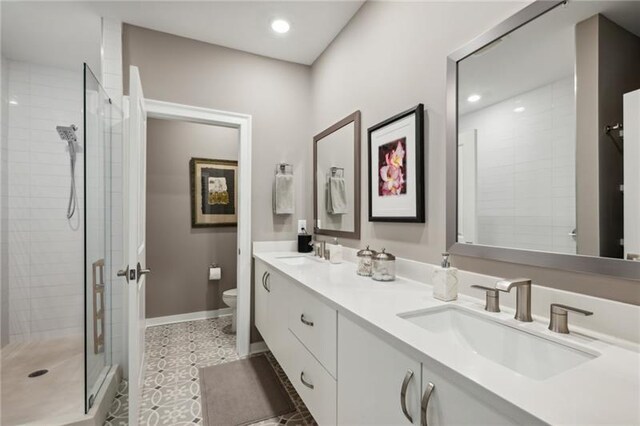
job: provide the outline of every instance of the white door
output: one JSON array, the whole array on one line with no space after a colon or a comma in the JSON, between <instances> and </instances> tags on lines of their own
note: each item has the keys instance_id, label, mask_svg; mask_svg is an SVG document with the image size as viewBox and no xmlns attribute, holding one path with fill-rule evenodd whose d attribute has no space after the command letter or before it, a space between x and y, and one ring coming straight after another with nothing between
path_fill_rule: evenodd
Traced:
<instances>
[{"instance_id":1,"label":"white door","mask_svg":"<svg viewBox=\"0 0 640 426\"><path fill-rule=\"evenodd\" d=\"M640 90L624 94L624 162L623 166L624 170L623 181L624 187L624 244L625 258L632 260L640 260L640 211L640 169L638 165L640 161Z\"/></svg>"},{"instance_id":2,"label":"white door","mask_svg":"<svg viewBox=\"0 0 640 426\"><path fill-rule=\"evenodd\" d=\"M145 276L150 271L146 269L146 246L145 242L146 214L146 139L147 117L138 67L130 66L129 117L126 124L128 137L125 141L125 197L124 201L125 235L125 255L129 265L128 296L128 366L129 388L129 425L139 425L140 403L144 377L145 289Z\"/></svg>"},{"instance_id":3,"label":"white door","mask_svg":"<svg viewBox=\"0 0 640 426\"><path fill-rule=\"evenodd\" d=\"M477 190L477 130L473 129L459 134L458 143L458 242L472 244L477 242L476 194Z\"/></svg>"}]
</instances>

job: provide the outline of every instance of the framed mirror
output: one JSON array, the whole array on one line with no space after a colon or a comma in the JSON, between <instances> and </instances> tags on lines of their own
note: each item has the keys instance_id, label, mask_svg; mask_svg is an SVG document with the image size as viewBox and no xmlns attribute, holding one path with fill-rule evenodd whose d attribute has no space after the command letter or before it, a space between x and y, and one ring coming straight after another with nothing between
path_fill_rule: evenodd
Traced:
<instances>
[{"instance_id":1,"label":"framed mirror","mask_svg":"<svg viewBox=\"0 0 640 426\"><path fill-rule=\"evenodd\" d=\"M361 135L360 111L356 111L315 136L313 140L314 231L316 234L356 239L360 239L360 157Z\"/></svg>"},{"instance_id":2,"label":"framed mirror","mask_svg":"<svg viewBox=\"0 0 640 426\"><path fill-rule=\"evenodd\" d=\"M640 280L640 146L640 2L614 1L565 2L559 1L537 1L448 57L447 163L447 247L455 254L550 268L608 275Z\"/></svg>"}]
</instances>

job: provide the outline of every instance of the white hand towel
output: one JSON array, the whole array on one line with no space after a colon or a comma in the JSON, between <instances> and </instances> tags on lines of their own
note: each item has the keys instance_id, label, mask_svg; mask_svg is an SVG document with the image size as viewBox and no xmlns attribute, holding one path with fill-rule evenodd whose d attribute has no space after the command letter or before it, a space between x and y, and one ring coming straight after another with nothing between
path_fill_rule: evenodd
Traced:
<instances>
[{"instance_id":1,"label":"white hand towel","mask_svg":"<svg viewBox=\"0 0 640 426\"><path fill-rule=\"evenodd\" d=\"M293 175L287 174L277 174L275 178L273 194L273 210L275 214L294 214L294 186Z\"/></svg>"},{"instance_id":2,"label":"white hand towel","mask_svg":"<svg viewBox=\"0 0 640 426\"><path fill-rule=\"evenodd\" d=\"M347 201L346 186L345 179L341 177L329 177L329 192L328 196L329 206L329 213L334 214L347 214Z\"/></svg>"}]
</instances>

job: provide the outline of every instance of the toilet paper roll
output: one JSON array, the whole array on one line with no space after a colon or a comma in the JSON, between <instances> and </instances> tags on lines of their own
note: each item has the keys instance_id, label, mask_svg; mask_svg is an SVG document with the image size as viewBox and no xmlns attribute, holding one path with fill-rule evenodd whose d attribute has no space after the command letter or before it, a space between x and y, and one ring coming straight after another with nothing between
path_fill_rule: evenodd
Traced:
<instances>
[{"instance_id":1,"label":"toilet paper roll","mask_svg":"<svg viewBox=\"0 0 640 426\"><path fill-rule=\"evenodd\" d=\"M209 280L220 280L221 278L221 268L219 267L210 267L209 270Z\"/></svg>"}]
</instances>

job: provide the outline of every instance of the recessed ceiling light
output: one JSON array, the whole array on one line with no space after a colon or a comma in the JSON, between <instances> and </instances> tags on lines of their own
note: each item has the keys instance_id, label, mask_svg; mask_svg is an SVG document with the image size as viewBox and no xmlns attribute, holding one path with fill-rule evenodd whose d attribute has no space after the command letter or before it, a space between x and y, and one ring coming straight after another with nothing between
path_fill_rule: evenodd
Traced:
<instances>
[{"instance_id":1,"label":"recessed ceiling light","mask_svg":"<svg viewBox=\"0 0 640 426\"><path fill-rule=\"evenodd\" d=\"M272 30L277 33L282 34L287 33L290 29L290 25L288 21L281 19L277 19L273 21L272 20L271 26Z\"/></svg>"},{"instance_id":2,"label":"recessed ceiling light","mask_svg":"<svg viewBox=\"0 0 640 426\"><path fill-rule=\"evenodd\" d=\"M468 102L474 103L480 100L481 98L481 96L477 94L471 94L467 99Z\"/></svg>"},{"instance_id":3,"label":"recessed ceiling light","mask_svg":"<svg viewBox=\"0 0 640 426\"><path fill-rule=\"evenodd\" d=\"M521 106L520 107L516 107L513 111L517 113L521 113L521 112L525 111L525 107Z\"/></svg>"},{"instance_id":4,"label":"recessed ceiling light","mask_svg":"<svg viewBox=\"0 0 640 426\"><path fill-rule=\"evenodd\" d=\"M11 105L18 105L18 102L15 100L10 100L9 103Z\"/></svg>"}]
</instances>

